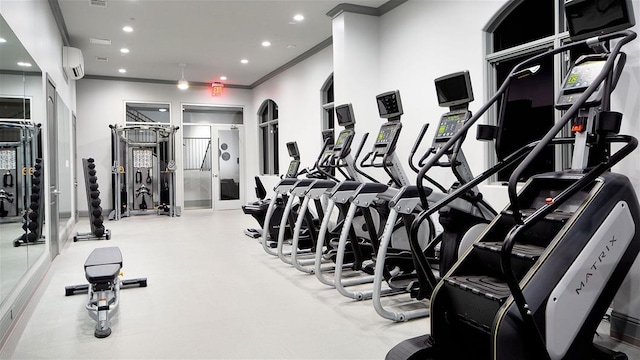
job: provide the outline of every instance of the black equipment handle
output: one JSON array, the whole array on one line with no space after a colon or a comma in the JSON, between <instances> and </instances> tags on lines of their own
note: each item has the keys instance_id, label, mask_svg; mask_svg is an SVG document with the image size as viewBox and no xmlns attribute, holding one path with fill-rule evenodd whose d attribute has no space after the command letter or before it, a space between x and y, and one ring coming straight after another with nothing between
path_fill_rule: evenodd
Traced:
<instances>
[{"instance_id":1,"label":"black equipment handle","mask_svg":"<svg viewBox=\"0 0 640 360\"><path fill-rule=\"evenodd\" d=\"M135 182L138 183L142 183L142 173L140 169L137 169L135 175Z\"/></svg>"},{"instance_id":2,"label":"black equipment handle","mask_svg":"<svg viewBox=\"0 0 640 360\"><path fill-rule=\"evenodd\" d=\"M427 130L428 130L430 124L429 123L425 123L422 127L418 136L418 137L414 143L409 155L409 165L412 170L417 173L419 172L419 169L414 165L413 158L425 135Z\"/></svg>"},{"instance_id":3,"label":"black equipment handle","mask_svg":"<svg viewBox=\"0 0 640 360\"><path fill-rule=\"evenodd\" d=\"M13 174L9 171L3 175L3 187L13 187Z\"/></svg>"},{"instance_id":4,"label":"black equipment handle","mask_svg":"<svg viewBox=\"0 0 640 360\"><path fill-rule=\"evenodd\" d=\"M544 149L552 140L578 112L580 108L608 76L613 69L618 55L622 46L636 38L637 34L629 30L597 37L600 42L618 38L622 38L616 44L605 63L601 71L590 85L584 92L545 135L538 144L520 164L516 168L510 176L507 190L514 219L517 224L522 224L522 214L517 195L517 184L524 171L540 154ZM528 65L538 62L541 58L557 54L568 50L578 46L587 44L588 39L579 42L568 44L533 57L522 62L514 67L510 75L501 88L509 83L513 75Z\"/></svg>"},{"instance_id":5,"label":"black equipment handle","mask_svg":"<svg viewBox=\"0 0 640 360\"><path fill-rule=\"evenodd\" d=\"M363 135L357 151L354 158L354 168L357 173L363 176L371 181L376 183L380 183L381 182L377 180L369 175L358 168L357 164L357 160L359 157L364 146L369 135L369 133L368 132ZM365 159L369 157L370 156L368 153L366 157L365 155Z\"/></svg>"},{"instance_id":6,"label":"black equipment handle","mask_svg":"<svg viewBox=\"0 0 640 360\"><path fill-rule=\"evenodd\" d=\"M149 168L147 172L147 176L146 181L147 184L151 184L152 183L151 168Z\"/></svg>"}]
</instances>

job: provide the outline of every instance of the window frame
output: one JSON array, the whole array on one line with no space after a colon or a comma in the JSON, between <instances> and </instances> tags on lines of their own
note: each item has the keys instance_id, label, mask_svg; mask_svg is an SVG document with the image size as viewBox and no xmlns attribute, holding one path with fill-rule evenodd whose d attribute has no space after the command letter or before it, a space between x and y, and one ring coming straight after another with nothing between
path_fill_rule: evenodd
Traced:
<instances>
[{"instance_id":1,"label":"window frame","mask_svg":"<svg viewBox=\"0 0 640 360\"><path fill-rule=\"evenodd\" d=\"M513 0L503 5L492 18L484 30L484 44L485 58L484 72L486 99L490 98L497 90L501 84L497 84L497 71L496 67L500 62L536 52L541 50L557 48L564 44L569 37L564 18L562 2L556 2L554 9L554 34L546 37L498 51L493 51L494 45L493 36L499 25L519 6L526 1L536 1L534 0ZM556 99L560 89L561 83L565 75L571 60L568 54L560 56L555 56L553 62L553 95ZM557 146L554 152L554 170L558 171L570 167L571 157L571 145ZM497 156L495 150L495 142L487 142L486 146L487 154L485 165L489 168L497 164ZM497 125L498 109L493 105L487 112L487 118L490 125ZM494 185L502 184L496 173L489 178L488 183ZM563 112L554 108L554 123L559 122ZM569 136L571 132L566 129L558 136Z\"/></svg>"},{"instance_id":2,"label":"window frame","mask_svg":"<svg viewBox=\"0 0 640 360\"><path fill-rule=\"evenodd\" d=\"M278 175L279 169L278 160L279 162L278 145L278 139L277 135L278 127L278 105L273 99L266 99L260 106L257 114L258 118L258 135L259 141L260 175ZM264 131L267 131L266 144L265 141ZM266 110L266 120L264 120L265 112Z\"/></svg>"}]
</instances>

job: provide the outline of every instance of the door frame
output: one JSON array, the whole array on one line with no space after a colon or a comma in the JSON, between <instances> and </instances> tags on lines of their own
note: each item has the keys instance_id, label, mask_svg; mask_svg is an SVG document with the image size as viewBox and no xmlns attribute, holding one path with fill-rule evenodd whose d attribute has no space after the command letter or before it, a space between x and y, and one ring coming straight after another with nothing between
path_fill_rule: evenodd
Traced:
<instances>
[{"instance_id":1,"label":"door frame","mask_svg":"<svg viewBox=\"0 0 640 360\"><path fill-rule=\"evenodd\" d=\"M185 102L180 104L180 123L182 128L191 125L205 125L210 127L210 132L211 140L213 143L214 129L215 126L232 126L238 128L240 132L239 136L240 166L240 179L239 194L240 200L234 201L238 203L228 206L226 206L231 204L216 204L216 197L214 191L218 189L214 187L214 183L220 181L215 181L213 168L211 172L211 210L236 209L240 209L245 202L246 192L246 180L245 175L246 171L245 166L246 160L245 137L244 127L245 105L236 105L214 104ZM220 108L220 110L232 108L242 110L242 124L228 124L212 122L184 122L185 106L199 106L212 109ZM183 166L178 175L181 184L180 188L181 196L179 202L184 210L185 209L184 198L184 189L185 179ZM184 159L184 146L179 146L175 149L181 152L176 154L176 158L180 159ZM184 130L182 133L182 144L184 144ZM213 166L213 160L211 165Z\"/></svg>"},{"instance_id":2,"label":"door frame","mask_svg":"<svg viewBox=\"0 0 640 360\"><path fill-rule=\"evenodd\" d=\"M244 202L244 190L245 186L244 165L244 129L243 125L227 124L210 124L212 149L214 145L213 143L217 140L219 131L234 130L238 130L239 150L239 198L236 200L221 200L218 195L220 194L221 186L221 181L219 165L219 161L214 161L214 155L210 157L211 161L212 185L212 206L213 210L219 210L240 209ZM216 150L219 148L219 144L215 144ZM221 157L217 156L215 158L218 159Z\"/></svg>"},{"instance_id":3,"label":"door frame","mask_svg":"<svg viewBox=\"0 0 640 360\"><path fill-rule=\"evenodd\" d=\"M47 73L46 78L46 116L47 138L47 157L42 154L46 164L45 166L49 171L47 187L48 202L49 210L45 217L48 229L48 239L50 256L53 260L59 253L59 207L58 200L59 192L57 188L58 176L58 170L57 162L58 156L57 129L56 87L55 83Z\"/></svg>"}]
</instances>

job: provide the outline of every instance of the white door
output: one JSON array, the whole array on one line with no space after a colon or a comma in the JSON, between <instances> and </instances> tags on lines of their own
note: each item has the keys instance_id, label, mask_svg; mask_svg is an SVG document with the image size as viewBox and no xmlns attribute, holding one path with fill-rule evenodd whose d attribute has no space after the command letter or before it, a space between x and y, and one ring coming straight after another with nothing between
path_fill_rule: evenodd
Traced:
<instances>
[{"instance_id":1,"label":"white door","mask_svg":"<svg viewBox=\"0 0 640 360\"><path fill-rule=\"evenodd\" d=\"M243 161L244 155L244 134L242 125L211 125L211 163L213 210L240 209L244 202L244 182L244 165Z\"/></svg>"}]
</instances>

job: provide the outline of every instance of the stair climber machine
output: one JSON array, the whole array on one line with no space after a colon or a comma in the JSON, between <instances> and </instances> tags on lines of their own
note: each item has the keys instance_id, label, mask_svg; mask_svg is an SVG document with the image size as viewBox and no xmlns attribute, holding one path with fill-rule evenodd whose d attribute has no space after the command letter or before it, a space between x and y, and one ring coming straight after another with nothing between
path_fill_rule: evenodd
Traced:
<instances>
[{"instance_id":1,"label":"stair climber machine","mask_svg":"<svg viewBox=\"0 0 640 360\"><path fill-rule=\"evenodd\" d=\"M314 270L309 272L313 272L321 283L335 288L337 271L343 272L342 266L349 271L350 278L342 281L343 287L373 282L371 275L365 275L362 271L366 266L365 261L370 262L374 255L372 241L376 241L378 236L377 231L383 215L371 212L365 213L357 211L352 214L351 220L347 221L347 214L349 210L349 199L363 182L364 177L373 182L378 182L373 178L356 167L356 162L369 134L364 133L354 159L351 154L351 146L355 133L355 118L351 103L334 107L339 125L345 128L338 136L331 155L327 160L327 165L343 175L345 179L326 191L329 199L324 210L324 217L319 230L315 253ZM339 238L344 231L349 241L344 247L343 254L339 254ZM336 226L332 226L331 219L333 212L337 207L338 211ZM342 256L341 265L338 265L338 256ZM336 263L330 266L325 265L328 261Z\"/></svg>"},{"instance_id":2,"label":"stair climber machine","mask_svg":"<svg viewBox=\"0 0 640 360\"><path fill-rule=\"evenodd\" d=\"M552 359L627 359L626 355L593 343L596 330L640 250L640 208L636 194L628 178L609 170L637 147L637 139L627 135L618 135L623 115L610 109L610 97L622 73L627 56L620 49L637 37L635 33L626 29L635 24L630 0L615 0L602 7L600 1L568 0L564 5L571 43L532 57L515 66L496 94L462 128L467 129L491 106L506 93L512 80L524 76L533 76L541 59L587 45L596 53L579 57L571 67L561 86L555 107L565 113L541 140L505 158L502 163L525 156L511 175L508 184L509 204L474 241L472 247L467 250L438 283L431 279L434 288L431 298L431 334L409 339L397 345L387 354L386 359ZM570 123L574 147L571 168L563 171L533 175L517 193L518 181L527 167L541 154L546 146L569 142L556 136ZM419 221L430 214L424 202L425 209L412 224L410 243L413 249ZM428 260L413 251L418 269L427 278ZM475 180L460 187L450 197L475 185ZM436 155L440 154L459 137L454 135ZM435 163L430 159L421 170L421 175ZM618 144L614 153L609 149L612 143ZM497 135L499 140L501 123L499 118ZM611 44L611 50L606 49L606 42Z\"/></svg>"},{"instance_id":3,"label":"stair climber machine","mask_svg":"<svg viewBox=\"0 0 640 360\"><path fill-rule=\"evenodd\" d=\"M384 200L389 209L389 214L376 252L375 275L372 295L374 308L380 316L395 321L404 321L429 315L428 310L420 300L424 300L427 296L418 296L420 283L416 273L411 248L407 241L414 218L422 209L420 198L415 185L403 184L399 190L393 192L391 199L384 191L377 195L378 200ZM469 244L462 244L463 235L471 228L476 232L484 228L497 213L484 201L476 186L475 187L447 205L438 208L438 219L443 229L437 236L431 217L426 218L429 228L419 230L420 252L434 259L438 253L439 263L436 267L443 275L457 259L460 250L466 248ZM457 134L471 116L468 105L474 99L468 70L443 76L435 80L435 85L440 107L449 107L449 111L442 115L431 146L420 159L420 164L434 154L455 134ZM450 169L456 180L448 190L429 177L424 177L436 186L440 191L429 190L427 201L432 207L460 186L469 182L473 177L461 147L466 135L466 130L450 150L444 153L445 161L437 161L437 166ZM390 141L385 141L398 125L389 122L381 127L370 166L384 167L394 181L399 182L402 167L393 150L397 135ZM396 309L385 308L382 302L383 294L407 294L419 301L410 307L408 301ZM413 158L425 134L429 124L425 123L409 155L409 165L416 173L420 172L413 163ZM369 200L363 201L356 196L352 202L362 207L373 202ZM376 158L383 158L382 162L375 161ZM382 287L386 281L387 288Z\"/></svg>"}]
</instances>

